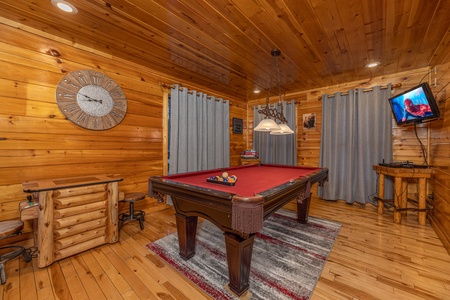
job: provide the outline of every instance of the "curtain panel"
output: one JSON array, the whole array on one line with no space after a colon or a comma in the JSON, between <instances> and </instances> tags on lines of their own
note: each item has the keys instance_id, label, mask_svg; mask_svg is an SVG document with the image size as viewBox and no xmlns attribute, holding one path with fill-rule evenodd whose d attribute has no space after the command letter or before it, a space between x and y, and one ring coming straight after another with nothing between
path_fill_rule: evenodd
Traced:
<instances>
[{"instance_id":1,"label":"curtain panel","mask_svg":"<svg viewBox=\"0 0 450 300\"><path fill-rule=\"evenodd\" d=\"M230 146L229 111L229 101L192 90L191 92L186 88L180 88L177 84L170 89L169 112L169 174L181 173L226 167L230 167Z\"/></svg>"},{"instance_id":2,"label":"curtain panel","mask_svg":"<svg viewBox=\"0 0 450 300\"><path fill-rule=\"evenodd\" d=\"M319 196L327 200L344 200L348 203L356 202L361 203L369 202L375 205L378 203L372 199L377 190L377 175L372 166L384 161L391 161L392 155L392 113L388 102L391 92L391 84L385 90L378 86L371 91L365 91L361 89L349 91L348 94L337 93L333 96L323 95L322 100L322 129L320 153L320 166L329 167L329 181L323 188L319 188ZM392 195L392 187L387 185L386 196Z\"/></svg>"},{"instance_id":3,"label":"curtain panel","mask_svg":"<svg viewBox=\"0 0 450 300\"><path fill-rule=\"evenodd\" d=\"M272 135L268 132L263 132L253 131L253 147L258 153L262 163L270 164L297 165L297 147L296 138L297 134L296 125L296 111L295 100L288 101L290 102L283 101L281 105L279 103L269 106L280 110L282 104L284 114L288 122L287 124L294 132L294 134L284 135ZM254 106L254 126L256 127L258 123L266 117L257 111L263 108L266 106L265 105Z\"/></svg>"}]
</instances>

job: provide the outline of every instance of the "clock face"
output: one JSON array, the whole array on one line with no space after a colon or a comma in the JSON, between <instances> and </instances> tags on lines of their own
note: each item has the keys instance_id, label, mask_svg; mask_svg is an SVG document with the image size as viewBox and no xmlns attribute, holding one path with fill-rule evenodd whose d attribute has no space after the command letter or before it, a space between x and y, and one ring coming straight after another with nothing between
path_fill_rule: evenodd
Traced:
<instances>
[{"instance_id":1,"label":"clock face","mask_svg":"<svg viewBox=\"0 0 450 300\"><path fill-rule=\"evenodd\" d=\"M117 125L124 119L127 109L127 104L125 95L119 85L105 74L92 70L78 70L65 75L58 84L56 91L56 100L61 111L72 122L82 127L94 130L102 130L109 129Z\"/></svg>"}]
</instances>

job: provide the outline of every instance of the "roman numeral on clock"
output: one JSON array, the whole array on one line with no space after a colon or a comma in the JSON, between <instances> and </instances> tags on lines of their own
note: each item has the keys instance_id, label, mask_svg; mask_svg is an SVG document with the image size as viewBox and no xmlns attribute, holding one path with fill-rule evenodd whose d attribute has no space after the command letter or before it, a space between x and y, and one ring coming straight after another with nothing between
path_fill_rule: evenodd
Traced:
<instances>
[{"instance_id":1,"label":"roman numeral on clock","mask_svg":"<svg viewBox=\"0 0 450 300\"><path fill-rule=\"evenodd\" d=\"M110 113L110 114L113 118L117 120L121 120L124 116L126 114L122 111L118 110L114 108L113 108Z\"/></svg>"},{"instance_id":2,"label":"roman numeral on clock","mask_svg":"<svg viewBox=\"0 0 450 300\"><path fill-rule=\"evenodd\" d=\"M76 121L76 123L85 127L87 127L87 126L89 122L90 116L87 114L83 112L82 112L77 116Z\"/></svg>"},{"instance_id":3,"label":"roman numeral on clock","mask_svg":"<svg viewBox=\"0 0 450 300\"><path fill-rule=\"evenodd\" d=\"M109 116L105 115L107 116L102 116L101 118L105 128L108 129L106 128L110 128L114 125L113 124Z\"/></svg>"},{"instance_id":4,"label":"roman numeral on clock","mask_svg":"<svg viewBox=\"0 0 450 300\"><path fill-rule=\"evenodd\" d=\"M78 81L84 86L89 84L89 80L88 79L82 72L78 72Z\"/></svg>"},{"instance_id":5,"label":"roman numeral on clock","mask_svg":"<svg viewBox=\"0 0 450 300\"><path fill-rule=\"evenodd\" d=\"M78 105L77 103L72 103L63 106L63 111L71 114L70 115L70 116L75 114L81 111L81 109Z\"/></svg>"},{"instance_id":6,"label":"roman numeral on clock","mask_svg":"<svg viewBox=\"0 0 450 300\"><path fill-rule=\"evenodd\" d=\"M91 83L95 85L100 86L102 85L103 78L102 74L96 72L92 72L91 74L90 72L91 78Z\"/></svg>"}]
</instances>

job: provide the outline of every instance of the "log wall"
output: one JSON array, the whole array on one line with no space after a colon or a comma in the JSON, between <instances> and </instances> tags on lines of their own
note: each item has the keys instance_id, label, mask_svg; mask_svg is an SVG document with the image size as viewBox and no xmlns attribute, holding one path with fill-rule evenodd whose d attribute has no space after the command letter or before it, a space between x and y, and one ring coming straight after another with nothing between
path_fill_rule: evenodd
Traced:
<instances>
[{"instance_id":1,"label":"log wall","mask_svg":"<svg viewBox=\"0 0 450 300\"><path fill-rule=\"evenodd\" d=\"M430 164L434 166L436 172L434 177L431 181L431 192L433 196L433 212L431 216L431 223L447 250L450 254L450 62L437 67L437 86L433 91L439 104L441 116L440 120L430 123Z\"/></svg>"},{"instance_id":2,"label":"log wall","mask_svg":"<svg viewBox=\"0 0 450 300\"><path fill-rule=\"evenodd\" d=\"M349 90L357 88L368 88L379 85L385 86L389 83L401 85L393 90L393 95L400 93L416 85L424 76L428 76L429 71L428 67L411 72L396 74L370 79L363 81L350 82L346 84L326 87L297 93L288 94L282 97L287 100L295 99L297 111L297 131L298 165L311 165L316 167L319 163L320 145L322 118L322 109L321 100L322 94L333 94L339 92L346 92ZM421 163L423 159L420 146L411 127L398 127L393 119L393 161L413 161L417 163ZM252 112L255 105L265 104L265 98L248 102L248 132L250 142L253 133L252 129L254 125ZM303 129L303 114L316 113L316 129ZM418 126L418 132L422 141L427 145L428 143L428 129L426 124ZM272 103L277 101L274 96L270 102Z\"/></svg>"},{"instance_id":3,"label":"log wall","mask_svg":"<svg viewBox=\"0 0 450 300\"><path fill-rule=\"evenodd\" d=\"M163 92L160 83L170 84L179 83L176 78L168 78L149 69L92 50L39 32L2 23L0 18L0 30L2 34L0 45L0 191L2 197L0 204L0 221L19 218L19 202L26 200L26 195L23 191L22 183L27 181L101 174L112 174L125 178L119 185L120 191L127 192L136 191L147 192L147 180L151 176L164 174L163 147L165 142L163 132ZM55 99L56 86L61 78L69 72L82 69L93 69L101 71L114 80L121 86L128 100L128 110L125 118L119 125L109 130L95 131L82 128L67 120L59 109ZM246 106L243 100L229 98L223 94L183 82L183 86L230 100L230 127L232 117L246 119ZM245 134L231 134L231 165L238 165L241 152L245 149ZM155 210L164 208L153 199L148 198L138 206ZM57 50L61 56L52 56L50 49ZM26 224L25 232L30 232L30 224ZM119 209L124 210L126 205L121 205Z\"/></svg>"},{"instance_id":4,"label":"log wall","mask_svg":"<svg viewBox=\"0 0 450 300\"><path fill-rule=\"evenodd\" d=\"M427 150L428 158L428 163L436 169L436 175L429 185L429 194L435 196L432 204L434 208L430 216L431 223L450 253L450 158L450 109L449 105L450 83L450 63L438 66L436 76L433 68L418 69L412 72L402 73L369 79L365 81L350 82L343 85L332 86L296 93L284 95L285 100L295 99L297 111L297 151L298 165L305 165L318 166L319 162L322 118L322 111L321 98L322 94L333 94L337 92L345 92L351 89L360 88L368 88L379 85L384 86L390 83L402 86L393 89L393 95L398 94L416 85L423 80L429 82L438 101L441 113L440 120L424 124L417 125L417 134ZM421 165L424 161L424 154L415 134L413 126L399 127L393 119L393 156L392 161L411 161ZM248 110L247 129L249 145L251 149L253 129L257 124L253 124L253 107L265 103L266 99L262 98L248 102ZM303 114L316 113L316 129L303 130ZM408 193L412 199L417 192L415 185L409 185ZM273 103L278 101L275 96L269 101ZM433 85L436 77L436 86Z\"/></svg>"},{"instance_id":5,"label":"log wall","mask_svg":"<svg viewBox=\"0 0 450 300\"><path fill-rule=\"evenodd\" d=\"M163 90L160 84L179 83L177 79L91 49L11 22L0 19L0 29L3 37L0 43L0 145L0 192L3 197L0 203L0 220L19 218L18 204L26 199L21 184L26 181L74 176L81 176L105 173L118 175L124 178L119 187L120 191L146 191L148 176L164 174L165 165L163 151L165 140L163 110ZM112 129L98 132L80 128L64 118L55 101L55 87L64 74L77 69L95 69L103 72L120 84L128 99L128 112L122 123ZM448 97L450 90L450 67L448 63L437 67L437 86L432 90L439 98L442 117L440 121L418 126L418 134L428 150L430 163L436 167L437 172L429 190L434 194L434 209L431 219L433 226L449 250L449 211L450 199L449 145L450 125ZM286 95L285 99L295 99L297 110L297 140L299 165L318 165L319 160L321 117L321 94L326 93L331 94L359 87L368 88L376 85L403 84L394 93L399 93L413 86L428 76L430 82L434 80L427 67L410 72L380 77ZM230 143L231 165L238 165L241 151L252 148L253 106L265 103L265 98L248 102L228 97L223 92L207 90L183 81L184 86L205 92L231 101L230 122L233 117L244 119L244 134L231 134ZM423 154L411 127L397 128L394 121L393 141L394 149L394 160L423 161ZM302 130L302 115L316 112L316 128L312 130ZM150 210L162 208L152 199L147 199L140 205ZM51 54L51 48L61 53L58 57ZM26 231L30 230L28 223Z\"/></svg>"}]
</instances>

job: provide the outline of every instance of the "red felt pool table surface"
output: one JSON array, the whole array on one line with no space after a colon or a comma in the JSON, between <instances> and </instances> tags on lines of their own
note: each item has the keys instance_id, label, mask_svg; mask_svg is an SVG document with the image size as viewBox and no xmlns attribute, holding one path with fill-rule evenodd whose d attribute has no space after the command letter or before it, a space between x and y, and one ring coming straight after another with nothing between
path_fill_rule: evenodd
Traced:
<instances>
[{"instance_id":1,"label":"red felt pool table surface","mask_svg":"<svg viewBox=\"0 0 450 300\"><path fill-rule=\"evenodd\" d=\"M162 177L162 179L176 182L182 184L220 191L242 196L253 196L262 192L291 181L305 177L315 172L321 168L311 167L304 167L277 165L250 165L220 169L172 175ZM234 186L230 186L217 183L207 182L207 179L211 176L221 176L223 171L227 172L229 176L233 175L237 176L237 181Z\"/></svg>"}]
</instances>

